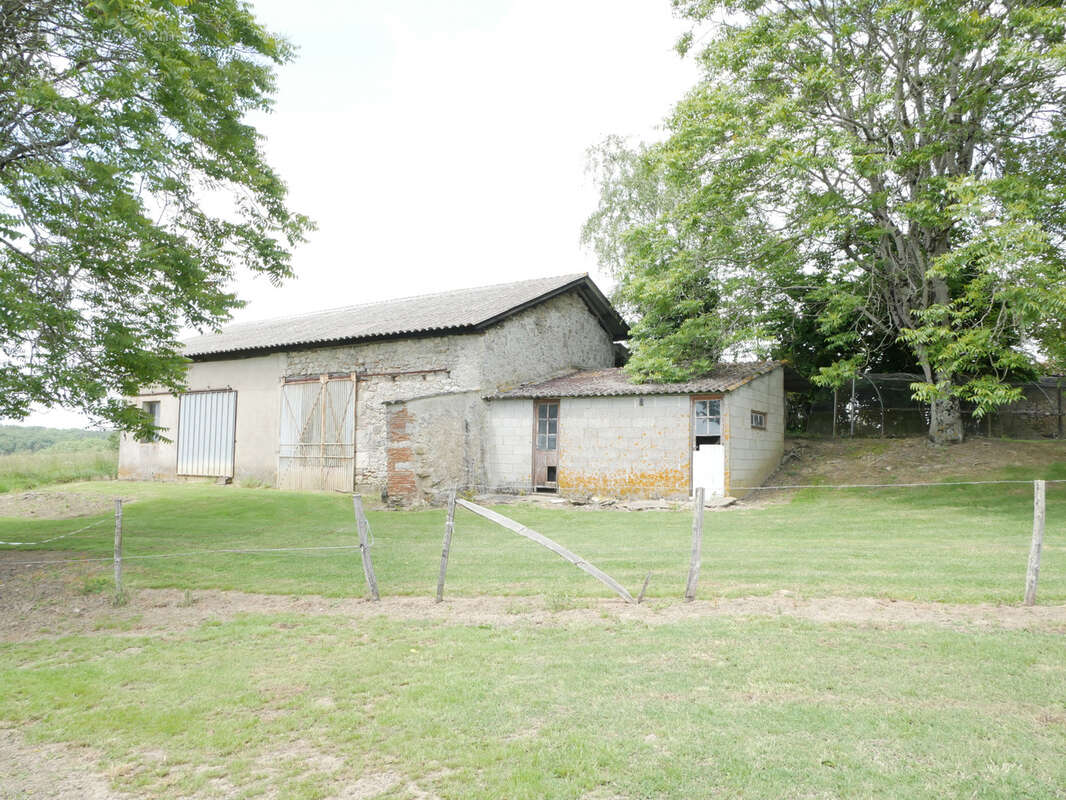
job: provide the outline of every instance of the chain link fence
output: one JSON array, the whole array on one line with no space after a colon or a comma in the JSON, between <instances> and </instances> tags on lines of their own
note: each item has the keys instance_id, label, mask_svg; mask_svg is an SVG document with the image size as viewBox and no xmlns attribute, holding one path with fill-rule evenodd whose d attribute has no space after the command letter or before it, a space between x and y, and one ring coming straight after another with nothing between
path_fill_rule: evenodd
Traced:
<instances>
[{"instance_id":1,"label":"chain link fence","mask_svg":"<svg viewBox=\"0 0 1066 800\"><path fill-rule=\"evenodd\" d=\"M929 429L929 407L913 399L912 383L924 380L920 375L901 373L866 373L854 379L852 383L836 390L811 387L808 391L790 393L788 397L788 426L791 433L831 437L903 437L924 435ZM1066 422L1066 376L1045 376L1038 381L1021 385L1023 399L978 418L972 404L962 403L962 410L966 436L1003 437L1021 439L1063 439Z\"/></svg>"}]
</instances>

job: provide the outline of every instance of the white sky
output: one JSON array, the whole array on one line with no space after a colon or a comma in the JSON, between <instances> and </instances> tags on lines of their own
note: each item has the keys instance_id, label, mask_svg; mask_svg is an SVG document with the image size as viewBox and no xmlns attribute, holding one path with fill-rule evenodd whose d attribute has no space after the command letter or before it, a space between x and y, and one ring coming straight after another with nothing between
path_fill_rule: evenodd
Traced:
<instances>
[{"instance_id":1,"label":"white sky","mask_svg":"<svg viewBox=\"0 0 1066 800\"><path fill-rule=\"evenodd\" d=\"M669 0L376 0L253 0L260 21L298 46L298 60L280 69L275 113L253 120L264 135L268 160L289 183L292 207L314 218L319 227L293 257L297 278L276 290L264 279L242 278L237 291L249 304L234 319L248 320L453 288L587 270L605 290L611 281L579 243L580 227L596 205L596 191L585 171L587 149L612 134L653 139L670 107L696 79L695 65L678 57L672 47L685 26L672 17ZM83 426L81 415L55 410L33 415L25 424Z\"/></svg>"}]
</instances>

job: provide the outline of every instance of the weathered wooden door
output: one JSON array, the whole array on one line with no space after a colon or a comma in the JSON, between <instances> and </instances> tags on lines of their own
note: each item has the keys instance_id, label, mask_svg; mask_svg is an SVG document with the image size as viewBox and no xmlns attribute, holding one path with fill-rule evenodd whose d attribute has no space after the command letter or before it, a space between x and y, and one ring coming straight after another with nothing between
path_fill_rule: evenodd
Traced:
<instances>
[{"instance_id":1,"label":"weathered wooden door","mask_svg":"<svg viewBox=\"0 0 1066 800\"><path fill-rule=\"evenodd\" d=\"M278 485L280 489L352 491L354 484L355 440L355 382L348 378L287 383L282 385L279 440Z\"/></svg>"},{"instance_id":2,"label":"weathered wooden door","mask_svg":"<svg viewBox=\"0 0 1066 800\"><path fill-rule=\"evenodd\" d=\"M535 410L533 482L535 488L554 489L558 488L558 442L559 402L556 400L536 401Z\"/></svg>"}]
</instances>

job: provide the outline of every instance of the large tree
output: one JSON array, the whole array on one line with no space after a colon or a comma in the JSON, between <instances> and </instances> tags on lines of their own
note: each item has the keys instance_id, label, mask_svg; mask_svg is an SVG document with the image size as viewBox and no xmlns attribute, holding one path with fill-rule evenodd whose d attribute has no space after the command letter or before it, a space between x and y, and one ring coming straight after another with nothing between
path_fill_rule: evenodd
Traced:
<instances>
[{"instance_id":1,"label":"large tree","mask_svg":"<svg viewBox=\"0 0 1066 800\"><path fill-rule=\"evenodd\" d=\"M602 190L600 207L585 233L620 277L620 298L642 318L635 327L634 375L679 378L705 368L726 353L766 353L781 345L790 314L807 323L795 329L818 337L819 381L836 384L900 346L924 376L914 393L932 406L930 437L939 442L961 440L960 399L973 402L981 414L1019 396L1010 380L1032 372L1038 358L1062 358L1066 312L1066 11L1057 3L956 0L674 0L675 9L694 25L678 49L696 54L703 78L672 111L665 142L631 149L612 140L597 151Z\"/></svg>"},{"instance_id":2,"label":"large tree","mask_svg":"<svg viewBox=\"0 0 1066 800\"><path fill-rule=\"evenodd\" d=\"M290 275L289 251L308 231L309 220L287 209L285 185L263 159L258 133L245 119L249 112L268 110L275 85L274 67L291 58L290 46L266 32L239 0L0 0L0 418L22 418L34 404L71 406L145 435L149 430L147 417L122 399L149 384L180 390L185 367L176 338L181 327L216 328L240 302L230 286L239 265L277 282Z\"/></svg>"}]
</instances>

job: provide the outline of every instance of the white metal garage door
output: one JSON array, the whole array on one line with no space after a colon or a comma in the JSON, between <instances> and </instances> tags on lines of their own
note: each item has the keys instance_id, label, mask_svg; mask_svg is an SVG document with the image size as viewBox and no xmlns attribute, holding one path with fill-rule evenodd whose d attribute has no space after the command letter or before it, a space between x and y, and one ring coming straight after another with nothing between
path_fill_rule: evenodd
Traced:
<instances>
[{"instance_id":1,"label":"white metal garage door","mask_svg":"<svg viewBox=\"0 0 1066 800\"><path fill-rule=\"evenodd\" d=\"M177 474L182 476L233 477L234 468L236 392L231 390L192 392L180 395L177 443Z\"/></svg>"}]
</instances>

